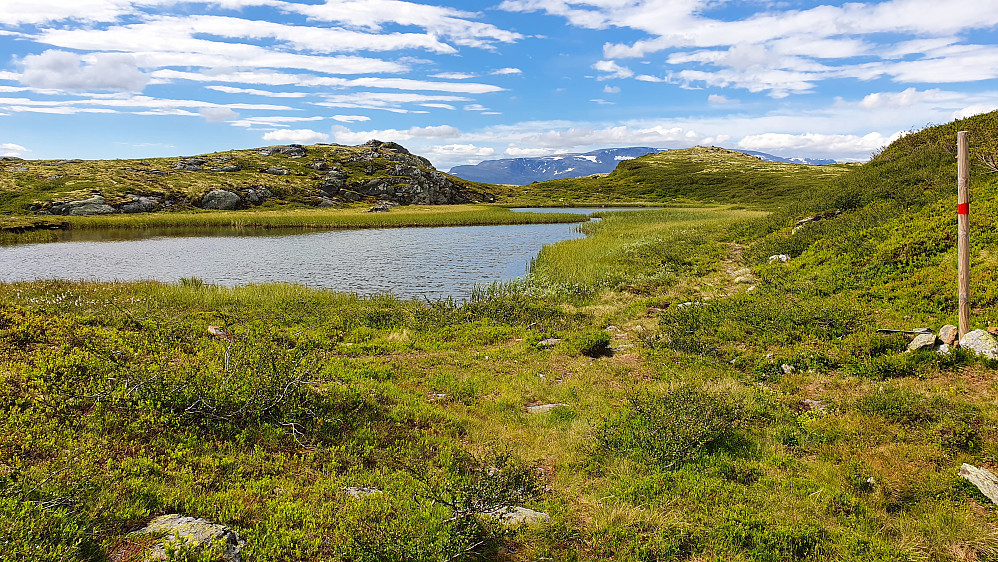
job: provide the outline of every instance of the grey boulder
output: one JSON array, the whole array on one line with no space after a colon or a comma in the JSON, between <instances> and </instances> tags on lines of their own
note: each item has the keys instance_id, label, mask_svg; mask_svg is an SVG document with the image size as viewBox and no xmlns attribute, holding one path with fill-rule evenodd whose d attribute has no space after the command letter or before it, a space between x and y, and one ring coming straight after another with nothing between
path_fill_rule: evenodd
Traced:
<instances>
[{"instance_id":1,"label":"grey boulder","mask_svg":"<svg viewBox=\"0 0 998 562\"><path fill-rule=\"evenodd\" d=\"M998 359L998 342L993 335L985 330L974 330L964 335L959 341L960 347L974 352L989 359Z\"/></svg>"},{"instance_id":2,"label":"grey boulder","mask_svg":"<svg viewBox=\"0 0 998 562\"><path fill-rule=\"evenodd\" d=\"M230 528L198 518L170 514L154 518L146 527L129 534L133 536L150 535L160 535L161 539L149 547L142 560L166 560L170 559L166 551L166 544L183 545L193 549L212 552L225 562L242 562L241 551L247 542Z\"/></svg>"},{"instance_id":3,"label":"grey boulder","mask_svg":"<svg viewBox=\"0 0 998 562\"><path fill-rule=\"evenodd\" d=\"M217 189L209 192L202 198L202 207L206 209L223 210L233 210L239 207L242 200L237 194L230 191Z\"/></svg>"}]
</instances>

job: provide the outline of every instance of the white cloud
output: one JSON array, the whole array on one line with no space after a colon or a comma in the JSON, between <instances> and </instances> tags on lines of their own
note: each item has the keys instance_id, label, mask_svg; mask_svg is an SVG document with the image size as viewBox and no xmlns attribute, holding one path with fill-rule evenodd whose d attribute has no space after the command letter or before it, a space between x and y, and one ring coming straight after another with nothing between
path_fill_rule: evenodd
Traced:
<instances>
[{"instance_id":1,"label":"white cloud","mask_svg":"<svg viewBox=\"0 0 998 562\"><path fill-rule=\"evenodd\" d=\"M286 127L291 123L297 123L319 121L324 120L324 117L318 116L305 117L291 116L275 116L269 115L267 116L254 116L236 120L231 122L231 125L245 128L264 127L271 129L275 127Z\"/></svg>"},{"instance_id":2,"label":"white cloud","mask_svg":"<svg viewBox=\"0 0 998 562\"><path fill-rule=\"evenodd\" d=\"M495 150L490 147L481 147L470 144L450 144L448 145L440 145L432 147L430 151L431 155L449 158L458 157L486 157L494 154Z\"/></svg>"},{"instance_id":3,"label":"white cloud","mask_svg":"<svg viewBox=\"0 0 998 562\"><path fill-rule=\"evenodd\" d=\"M551 148L521 148L511 145L505 149L504 154L514 158L526 158L543 156L552 154Z\"/></svg>"},{"instance_id":4,"label":"white cloud","mask_svg":"<svg viewBox=\"0 0 998 562\"><path fill-rule=\"evenodd\" d=\"M821 157L829 155L862 153L867 155L889 144L901 136L900 132L890 136L885 136L879 133L873 132L862 136L808 133L801 134L767 133L745 136L737 144L742 148L752 150L802 154Z\"/></svg>"},{"instance_id":5,"label":"white cloud","mask_svg":"<svg viewBox=\"0 0 998 562\"><path fill-rule=\"evenodd\" d=\"M125 54L99 54L83 56L64 51L47 50L37 55L27 55L20 61L24 71L20 77L21 82L32 87L65 90L100 90L141 91L149 80L149 76L139 70L135 57Z\"/></svg>"},{"instance_id":6,"label":"white cloud","mask_svg":"<svg viewBox=\"0 0 998 562\"><path fill-rule=\"evenodd\" d=\"M232 121L239 117L240 114L227 107L211 107L207 108L203 108L198 111L198 114L208 122L219 122Z\"/></svg>"},{"instance_id":7,"label":"white cloud","mask_svg":"<svg viewBox=\"0 0 998 562\"><path fill-rule=\"evenodd\" d=\"M708 96L708 103L713 104L719 105L732 104L737 104L741 102L736 99L730 99L723 95L712 94Z\"/></svg>"},{"instance_id":8,"label":"white cloud","mask_svg":"<svg viewBox=\"0 0 998 562\"><path fill-rule=\"evenodd\" d=\"M490 74L495 75L514 75L523 73L521 69L509 67L505 67L507 68L502 68L491 71Z\"/></svg>"},{"instance_id":9,"label":"white cloud","mask_svg":"<svg viewBox=\"0 0 998 562\"><path fill-rule=\"evenodd\" d=\"M615 105L615 102L608 101L603 99L591 99L588 101L601 105Z\"/></svg>"},{"instance_id":10,"label":"white cloud","mask_svg":"<svg viewBox=\"0 0 998 562\"><path fill-rule=\"evenodd\" d=\"M308 129L280 129L263 134L262 140L286 143L305 144L311 144L328 141L330 135L312 130Z\"/></svg>"},{"instance_id":11,"label":"white cloud","mask_svg":"<svg viewBox=\"0 0 998 562\"><path fill-rule=\"evenodd\" d=\"M369 121L371 117L359 115L341 115L333 115L332 118L337 121L347 123L358 122L362 122Z\"/></svg>"},{"instance_id":12,"label":"white cloud","mask_svg":"<svg viewBox=\"0 0 998 562\"><path fill-rule=\"evenodd\" d=\"M622 90L618 87L612 86L610 85L606 85L603 90L604 93L613 94L619 93Z\"/></svg>"},{"instance_id":13,"label":"white cloud","mask_svg":"<svg viewBox=\"0 0 998 562\"><path fill-rule=\"evenodd\" d=\"M459 45L491 49L497 43L510 43L520 40L523 36L518 33L501 29L493 25L474 21L475 14L446 7L419 4L397 0L327 0L324 4L308 5L286 3L282 9L301 13L315 20L343 23L348 26L380 32L383 24L392 23L404 26L416 26L425 29L429 35L447 37Z\"/></svg>"},{"instance_id":14,"label":"white cloud","mask_svg":"<svg viewBox=\"0 0 998 562\"><path fill-rule=\"evenodd\" d=\"M820 81L843 78L867 80L885 76L899 82L931 83L980 81L998 79L998 47L964 44L970 31L993 29L998 23L998 0L943 2L935 0L894 0L843 3L839 6L821 5L802 10L785 8L774 2L750 2L745 5L757 11L738 19L716 19L709 15L717 2L705 0L672 0L666 3L643 0L505 0L499 8L519 12L541 11L566 18L570 24L589 29L630 28L646 35L630 43L606 43L597 70L619 78L630 78L630 69L610 59L643 58L663 52L667 68L665 79L645 73L634 77L639 80L676 82L691 88L694 84L743 88L753 92L769 91L772 98L812 92Z\"/></svg>"},{"instance_id":15,"label":"white cloud","mask_svg":"<svg viewBox=\"0 0 998 562\"><path fill-rule=\"evenodd\" d=\"M881 109L887 107L894 108L909 107L924 102L955 100L960 94L934 89L923 91L919 91L912 87L901 92L893 93L884 92L868 94L858 104L863 108L869 110Z\"/></svg>"},{"instance_id":16,"label":"white cloud","mask_svg":"<svg viewBox=\"0 0 998 562\"><path fill-rule=\"evenodd\" d=\"M421 103L420 106L430 108L437 109L456 110L455 106L449 104L437 103Z\"/></svg>"},{"instance_id":17,"label":"white cloud","mask_svg":"<svg viewBox=\"0 0 998 562\"><path fill-rule=\"evenodd\" d=\"M430 77L435 78L450 80L461 80L473 78L477 76L476 74L463 72L443 72L430 75Z\"/></svg>"},{"instance_id":18,"label":"white cloud","mask_svg":"<svg viewBox=\"0 0 998 562\"><path fill-rule=\"evenodd\" d=\"M214 85L204 86L207 89L233 94L244 94L262 96L276 98L301 98L309 95L304 92L278 92L255 89L239 88L227 86Z\"/></svg>"},{"instance_id":19,"label":"white cloud","mask_svg":"<svg viewBox=\"0 0 998 562\"><path fill-rule=\"evenodd\" d=\"M401 78L368 77L347 79L338 77L264 71L244 72L240 71L216 73L179 71L170 69L162 69L151 73L151 77L165 81L184 80L203 82L225 82L247 84L263 84L273 86L290 85L304 87L325 87L342 88L365 87L418 91L433 91L469 94L478 94L504 91L504 88L488 84L476 83L439 82Z\"/></svg>"},{"instance_id":20,"label":"white cloud","mask_svg":"<svg viewBox=\"0 0 998 562\"><path fill-rule=\"evenodd\" d=\"M628 68L618 65L617 63L611 60L602 60L592 65L592 68L604 74L599 77L600 80L613 79L623 79L632 77L635 73Z\"/></svg>"},{"instance_id":21,"label":"white cloud","mask_svg":"<svg viewBox=\"0 0 998 562\"><path fill-rule=\"evenodd\" d=\"M956 111L952 115L952 119L962 119L976 115L993 111L998 110L998 104L992 102L990 103L984 103L968 106Z\"/></svg>"},{"instance_id":22,"label":"white cloud","mask_svg":"<svg viewBox=\"0 0 998 562\"><path fill-rule=\"evenodd\" d=\"M12 143L2 143L0 146L0 156L7 157L23 157L24 154L32 151L20 145Z\"/></svg>"},{"instance_id":23,"label":"white cloud","mask_svg":"<svg viewBox=\"0 0 998 562\"><path fill-rule=\"evenodd\" d=\"M392 129L361 131L354 132L343 126L337 125L332 128L332 133L337 142L344 144L359 144L373 138L382 140L400 142L415 138L420 139L448 139L460 137L460 131L454 127L446 125L421 127L415 127L405 130Z\"/></svg>"}]
</instances>

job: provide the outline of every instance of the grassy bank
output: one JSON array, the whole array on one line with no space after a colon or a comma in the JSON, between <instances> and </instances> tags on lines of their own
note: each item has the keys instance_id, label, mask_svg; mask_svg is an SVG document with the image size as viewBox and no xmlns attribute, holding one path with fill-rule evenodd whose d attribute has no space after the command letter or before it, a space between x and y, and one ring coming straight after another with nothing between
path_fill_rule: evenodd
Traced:
<instances>
[{"instance_id":1,"label":"grassy bank","mask_svg":"<svg viewBox=\"0 0 998 562\"><path fill-rule=\"evenodd\" d=\"M962 462L994 468L998 463L998 364L965 353L905 353L906 336L877 334L876 328L937 327L956 318L953 294L955 242L946 145L934 129L909 138L834 187L767 214L731 209L668 209L637 214L609 213L581 239L544 248L526 281L484 288L469 303L401 301L385 295L365 298L284 285L219 288L190 279L178 284L25 283L0 285L0 410L0 543L11 560L106 559L135 545L125 534L159 514L177 512L225 523L247 539L247 560L992 560L998 558L998 509L957 473ZM991 247L998 179L975 171L973 295L976 325L998 318ZM509 531L480 514L513 504L548 512L550 524ZM377 487L382 493L355 499L343 491L345 486ZM209 334L209 325L229 329L232 341ZM860 189L871 177L893 183ZM839 210L799 224L801 217ZM528 406L558 405L535 414Z\"/></svg>"},{"instance_id":2,"label":"grassy bank","mask_svg":"<svg viewBox=\"0 0 998 562\"><path fill-rule=\"evenodd\" d=\"M496 206L448 205L444 206L410 206L393 208L390 212L369 213L366 209L313 209L181 212L171 213L148 213L129 215L122 214L98 216L43 218L37 228L27 229L21 226L25 219L21 217L0 219L0 243L35 242L52 241L60 239L59 229L88 230L201 229L237 228L248 229L341 229L538 224L579 222L586 219L582 215L567 213L520 213Z\"/></svg>"}]
</instances>

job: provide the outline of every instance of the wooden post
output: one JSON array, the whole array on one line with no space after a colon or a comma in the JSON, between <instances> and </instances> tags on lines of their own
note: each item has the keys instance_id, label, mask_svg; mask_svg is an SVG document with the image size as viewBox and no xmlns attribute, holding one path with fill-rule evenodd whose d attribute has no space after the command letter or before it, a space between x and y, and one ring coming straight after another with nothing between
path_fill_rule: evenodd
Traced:
<instances>
[{"instance_id":1,"label":"wooden post","mask_svg":"<svg viewBox=\"0 0 998 562\"><path fill-rule=\"evenodd\" d=\"M959 287L959 333L961 338L970 331L969 265L969 166L968 141L969 133L965 131L959 131L957 140L958 164L958 265Z\"/></svg>"}]
</instances>

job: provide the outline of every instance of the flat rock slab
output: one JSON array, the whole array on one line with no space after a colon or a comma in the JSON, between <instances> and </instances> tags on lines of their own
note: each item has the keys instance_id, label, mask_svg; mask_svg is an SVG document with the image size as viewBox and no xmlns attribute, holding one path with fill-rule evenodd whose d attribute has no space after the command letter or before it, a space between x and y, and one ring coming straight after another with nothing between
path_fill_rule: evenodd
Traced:
<instances>
[{"instance_id":1,"label":"flat rock slab","mask_svg":"<svg viewBox=\"0 0 998 562\"><path fill-rule=\"evenodd\" d=\"M979 468L969 464L963 463L958 474L972 483L987 497L994 503L998 505L998 478L990 471L984 468Z\"/></svg>"},{"instance_id":2,"label":"flat rock slab","mask_svg":"<svg viewBox=\"0 0 998 562\"><path fill-rule=\"evenodd\" d=\"M345 494L355 498L360 498L373 495L378 495L383 493L382 491L376 488L368 487L344 487L343 490Z\"/></svg>"},{"instance_id":3,"label":"flat rock slab","mask_svg":"<svg viewBox=\"0 0 998 562\"><path fill-rule=\"evenodd\" d=\"M528 413L533 414L546 413L560 407L568 407L569 405L565 403L553 403L549 404L545 404L532 406L528 406L526 409Z\"/></svg>"},{"instance_id":4,"label":"flat rock slab","mask_svg":"<svg viewBox=\"0 0 998 562\"><path fill-rule=\"evenodd\" d=\"M502 526L509 528L518 527L522 525L537 525L550 523L551 519L548 514L522 507L515 507L498 510L488 515L495 518Z\"/></svg>"},{"instance_id":5,"label":"flat rock slab","mask_svg":"<svg viewBox=\"0 0 998 562\"><path fill-rule=\"evenodd\" d=\"M173 514L156 517L144 528L134 532L129 535L162 535L162 539L150 547L145 556L138 559L148 561L169 560L165 547L168 543L181 544L204 550L215 548L221 549L220 558L226 562L242 562L240 552L247 542L229 528L203 519Z\"/></svg>"}]
</instances>

